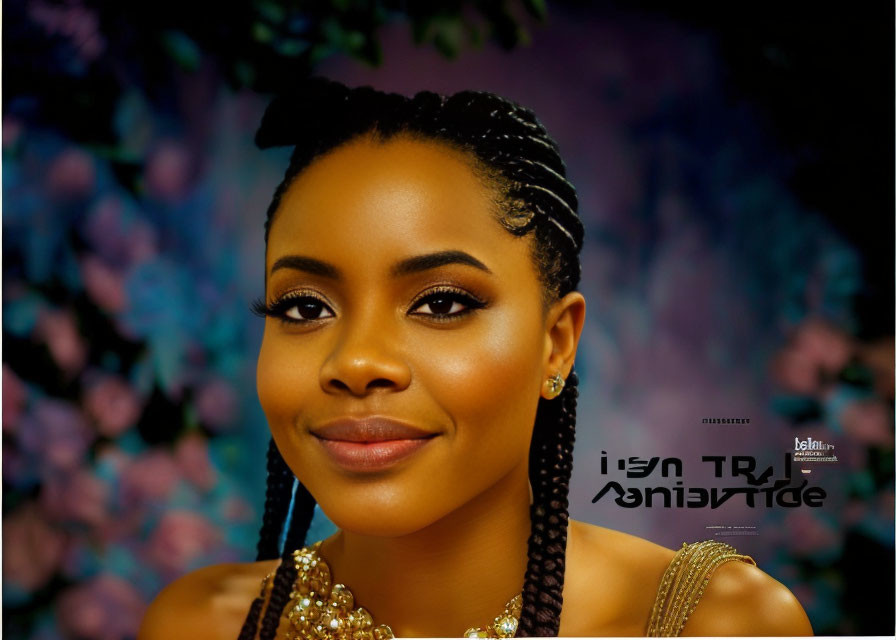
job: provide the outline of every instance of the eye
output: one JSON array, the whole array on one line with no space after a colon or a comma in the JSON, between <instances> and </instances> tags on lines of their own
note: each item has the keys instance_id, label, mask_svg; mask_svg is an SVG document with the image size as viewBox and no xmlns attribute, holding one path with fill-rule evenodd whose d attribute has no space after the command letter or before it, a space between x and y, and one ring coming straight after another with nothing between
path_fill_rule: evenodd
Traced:
<instances>
[{"instance_id":1,"label":"eye","mask_svg":"<svg viewBox=\"0 0 896 640\"><path fill-rule=\"evenodd\" d=\"M485 306L484 302L463 291L454 289L440 289L428 293L415 301L411 306L410 313L423 316L429 316L439 319L447 319L464 315Z\"/></svg>"},{"instance_id":2,"label":"eye","mask_svg":"<svg viewBox=\"0 0 896 640\"><path fill-rule=\"evenodd\" d=\"M283 301L284 310L282 315L295 320L314 320L334 316L329 307L320 300L310 296L302 296L289 299Z\"/></svg>"},{"instance_id":3,"label":"eye","mask_svg":"<svg viewBox=\"0 0 896 640\"><path fill-rule=\"evenodd\" d=\"M286 322L301 323L319 320L334 316L332 309L322 300L315 296L304 294L284 296L269 305L259 302L254 305L254 311L260 315L279 318Z\"/></svg>"}]
</instances>

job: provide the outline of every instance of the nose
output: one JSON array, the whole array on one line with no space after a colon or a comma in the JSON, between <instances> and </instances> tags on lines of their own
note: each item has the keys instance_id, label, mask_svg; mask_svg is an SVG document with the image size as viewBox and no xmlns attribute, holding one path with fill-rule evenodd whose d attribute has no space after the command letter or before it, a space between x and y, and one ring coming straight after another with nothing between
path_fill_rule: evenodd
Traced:
<instances>
[{"instance_id":1,"label":"nose","mask_svg":"<svg viewBox=\"0 0 896 640\"><path fill-rule=\"evenodd\" d=\"M359 397L363 397L380 389L399 391L410 385L411 374L409 365L395 346L394 332L379 324L364 318L352 323L346 323L333 349L320 369L320 385L326 393L347 393Z\"/></svg>"}]
</instances>

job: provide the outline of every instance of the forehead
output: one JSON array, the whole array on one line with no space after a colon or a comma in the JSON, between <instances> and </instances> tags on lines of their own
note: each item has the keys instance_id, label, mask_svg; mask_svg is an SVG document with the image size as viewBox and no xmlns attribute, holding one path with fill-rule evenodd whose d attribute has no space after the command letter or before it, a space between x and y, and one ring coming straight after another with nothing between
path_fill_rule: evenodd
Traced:
<instances>
[{"instance_id":1,"label":"forehead","mask_svg":"<svg viewBox=\"0 0 896 640\"><path fill-rule=\"evenodd\" d=\"M268 268L280 256L291 253L305 253L325 260L348 256L361 263L386 256L394 258L449 249L459 249L519 268L531 265L528 240L512 236L499 222L494 190L478 177L464 153L437 142L398 137L385 142L363 138L346 144L317 159L294 180L282 198L272 223L268 240Z\"/></svg>"}]
</instances>

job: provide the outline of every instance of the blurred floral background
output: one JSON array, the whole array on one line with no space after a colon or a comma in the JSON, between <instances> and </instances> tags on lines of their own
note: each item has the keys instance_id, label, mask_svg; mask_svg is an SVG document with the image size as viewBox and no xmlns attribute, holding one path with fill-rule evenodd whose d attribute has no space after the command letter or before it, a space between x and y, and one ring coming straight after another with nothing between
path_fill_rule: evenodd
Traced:
<instances>
[{"instance_id":1,"label":"blurred floral background","mask_svg":"<svg viewBox=\"0 0 896 640\"><path fill-rule=\"evenodd\" d=\"M264 210L286 164L287 152L254 150L252 137L270 93L311 72L392 91L485 89L531 106L558 141L579 194L587 232L583 285L589 315L577 365L583 382L571 516L673 545L713 536L713 525L751 525L757 535L729 540L797 594L819 635L893 633L893 333L892 54L888 51L892 6L840 13L750 3L749 15L728 9L669 8L660 2L570 2L339 0L324 2L256 0L203 12L176 3L15 0L3 4L3 634L9 638L133 638L147 603L168 581L208 563L252 560L262 504L267 431L254 391L254 365L263 322L249 313L250 301L262 293ZM806 479L828 493L822 508L627 509L591 498L608 478L598 473L600 456L682 457L687 486L731 486L704 469L700 455L747 455L778 469L797 437L835 443L838 463L812 465ZM750 417L750 425L704 424L715 417ZM328 523L320 517L311 536L325 536Z\"/></svg>"}]
</instances>

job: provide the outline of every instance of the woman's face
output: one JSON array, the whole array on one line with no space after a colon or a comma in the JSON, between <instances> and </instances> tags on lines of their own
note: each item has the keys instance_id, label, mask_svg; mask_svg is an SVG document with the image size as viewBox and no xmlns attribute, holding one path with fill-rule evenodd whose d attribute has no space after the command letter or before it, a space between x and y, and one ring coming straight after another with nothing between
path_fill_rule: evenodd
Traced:
<instances>
[{"instance_id":1,"label":"woman's face","mask_svg":"<svg viewBox=\"0 0 896 640\"><path fill-rule=\"evenodd\" d=\"M382 143L357 139L314 161L285 192L270 229L266 260L266 302L279 316L267 318L257 371L258 393L275 440L286 461L337 527L371 535L401 535L418 531L499 485L525 487L531 432L543 381L557 370L549 370L552 347L538 276L530 255L530 239L511 236L496 219L493 196L472 171L464 154L437 143L398 138Z\"/></svg>"}]
</instances>

